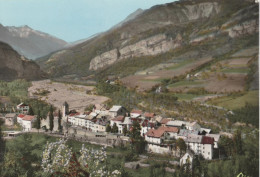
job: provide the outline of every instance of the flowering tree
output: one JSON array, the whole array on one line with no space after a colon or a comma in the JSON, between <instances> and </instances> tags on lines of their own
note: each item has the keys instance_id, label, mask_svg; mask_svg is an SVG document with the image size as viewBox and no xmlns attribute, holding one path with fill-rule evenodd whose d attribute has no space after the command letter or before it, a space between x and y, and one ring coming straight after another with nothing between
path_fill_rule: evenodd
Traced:
<instances>
[{"instance_id":1,"label":"flowering tree","mask_svg":"<svg viewBox=\"0 0 260 177\"><path fill-rule=\"evenodd\" d=\"M83 144L81 149L79 153L80 154L78 158L76 156L72 151L66 144L65 140L61 139L60 141L52 143L47 143L46 147L43 153L42 166L44 173L48 174L52 174L52 176L69 176L67 177L74 176L80 176L107 177L116 177L121 175L121 171L115 170L112 172L109 170L106 164L107 156L105 148L97 149L99 150L87 148Z\"/></svg>"}]
</instances>

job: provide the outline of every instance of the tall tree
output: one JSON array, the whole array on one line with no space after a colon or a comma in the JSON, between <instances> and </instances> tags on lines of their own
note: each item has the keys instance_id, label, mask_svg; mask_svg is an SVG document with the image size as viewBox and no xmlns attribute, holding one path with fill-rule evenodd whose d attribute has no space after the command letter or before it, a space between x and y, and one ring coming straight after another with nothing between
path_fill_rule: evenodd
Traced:
<instances>
[{"instance_id":1,"label":"tall tree","mask_svg":"<svg viewBox=\"0 0 260 177\"><path fill-rule=\"evenodd\" d=\"M5 148L5 142L3 138L2 139L3 135L1 129L2 122L0 118L0 164L2 162L4 158Z\"/></svg>"},{"instance_id":2,"label":"tall tree","mask_svg":"<svg viewBox=\"0 0 260 177\"><path fill-rule=\"evenodd\" d=\"M242 140L241 134L241 130L237 130L234 135L233 137L234 149L235 154L240 155L244 154L243 153Z\"/></svg>"},{"instance_id":3,"label":"tall tree","mask_svg":"<svg viewBox=\"0 0 260 177\"><path fill-rule=\"evenodd\" d=\"M34 112L32 107L31 106L30 104L29 106L29 110L28 115L34 115Z\"/></svg>"},{"instance_id":4,"label":"tall tree","mask_svg":"<svg viewBox=\"0 0 260 177\"><path fill-rule=\"evenodd\" d=\"M113 133L118 133L118 128L116 124L117 123L114 123L112 128L111 131Z\"/></svg>"},{"instance_id":5,"label":"tall tree","mask_svg":"<svg viewBox=\"0 0 260 177\"><path fill-rule=\"evenodd\" d=\"M58 112L58 129L60 133L62 132L62 128L61 121L62 117L60 109Z\"/></svg>"},{"instance_id":6,"label":"tall tree","mask_svg":"<svg viewBox=\"0 0 260 177\"><path fill-rule=\"evenodd\" d=\"M143 153L145 149L145 145L146 143L144 139L141 135L140 130L141 132L141 128L140 125L138 121L134 121L130 131L131 145L132 143L132 150L133 150L138 153Z\"/></svg>"},{"instance_id":7,"label":"tall tree","mask_svg":"<svg viewBox=\"0 0 260 177\"><path fill-rule=\"evenodd\" d=\"M111 132L111 128L110 124L107 124L106 127L106 132Z\"/></svg>"},{"instance_id":8,"label":"tall tree","mask_svg":"<svg viewBox=\"0 0 260 177\"><path fill-rule=\"evenodd\" d=\"M41 127L41 123L40 110L38 110L37 118L36 123L36 128L38 131L39 134L39 130Z\"/></svg>"},{"instance_id":9,"label":"tall tree","mask_svg":"<svg viewBox=\"0 0 260 177\"><path fill-rule=\"evenodd\" d=\"M52 131L54 126L54 122L53 109L52 105L51 105L49 113L49 128L52 133Z\"/></svg>"},{"instance_id":10,"label":"tall tree","mask_svg":"<svg viewBox=\"0 0 260 177\"><path fill-rule=\"evenodd\" d=\"M176 147L178 147L180 151L180 158L182 155L182 153L186 151L187 147L184 140L182 138L178 138L180 139L177 139L176 143Z\"/></svg>"}]
</instances>

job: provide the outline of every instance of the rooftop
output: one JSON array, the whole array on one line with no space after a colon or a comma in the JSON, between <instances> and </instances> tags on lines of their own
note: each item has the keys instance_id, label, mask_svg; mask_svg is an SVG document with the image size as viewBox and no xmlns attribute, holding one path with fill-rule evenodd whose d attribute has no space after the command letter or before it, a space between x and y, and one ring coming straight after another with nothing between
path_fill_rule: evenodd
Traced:
<instances>
[{"instance_id":1,"label":"rooftop","mask_svg":"<svg viewBox=\"0 0 260 177\"><path fill-rule=\"evenodd\" d=\"M115 105L108 111L113 112L115 112L119 111L122 107L123 106Z\"/></svg>"},{"instance_id":2,"label":"rooftop","mask_svg":"<svg viewBox=\"0 0 260 177\"><path fill-rule=\"evenodd\" d=\"M32 121L35 117L36 116L26 115L22 118L22 119L26 121Z\"/></svg>"}]
</instances>

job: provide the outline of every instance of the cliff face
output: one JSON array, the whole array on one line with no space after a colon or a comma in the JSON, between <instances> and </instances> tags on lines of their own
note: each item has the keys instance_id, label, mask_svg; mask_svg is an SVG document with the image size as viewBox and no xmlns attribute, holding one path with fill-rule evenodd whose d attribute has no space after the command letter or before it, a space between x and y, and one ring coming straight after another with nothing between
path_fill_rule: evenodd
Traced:
<instances>
[{"instance_id":1,"label":"cliff face","mask_svg":"<svg viewBox=\"0 0 260 177\"><path fill-rule=\"evenodd\" d=\"M43 73L38 65L32 61L28 60L21 56L7 44L0 42L0 64L1 62L0 69L0 80L4 80L8 81L16 79L20 79L35 80L42 79L46 77L46 74Z\"/></svg>"},{"instance_id":2,"label":"cliff face","mask_svg":"<svg viewBox=\"0 0 260 177\"><path fill-rule=\"evenodd\" d=\"M54 77L69 74L74 74L80 76L86 76L97 73L110 66L124 60L146 56L156 56L165 53L170 52L175 49L187 47L194 45L200 45L210 40L223 45L227 45L229 40L256 34L258 35L259 6L257 4L243 0L220 1L216 0L199 0L197 1L181 1L155 6L150 9L144 11L132 19L124 23L119 26L97 36L85 42L52 55L37 61L43 69ZM223 42L222 38L227 39Z\"/></svg>"}]
</instances>

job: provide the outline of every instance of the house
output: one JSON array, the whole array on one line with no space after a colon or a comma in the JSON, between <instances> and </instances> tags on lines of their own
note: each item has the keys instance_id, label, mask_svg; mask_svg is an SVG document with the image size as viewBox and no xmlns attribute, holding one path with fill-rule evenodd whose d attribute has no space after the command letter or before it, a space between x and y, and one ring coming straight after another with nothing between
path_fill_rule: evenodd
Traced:
<instances>
[{"instance_id":1,"label":"house","mask_svg":"<svg viewBox=\"0 0 260 177\"><path fill-rule=\"evenodd\" d=\"M170 140L176 136L179 130L175 127L160 127L157 129L149 129L147 133L145 135L145 139L147 142L147 150L156 153L171 153L172 147L171 145L167 143L167 140Z\"/></svg>"},{"instance_id":2,"label":"house","mask_svg":"<svg viewBox=\"0 0 260 177\"><path fill-rule=\"evenodd\" d=\"M185 125L186 129L190 130L199 131L200 131L201 127L197 122L193 122L191 123L189 122Z\"/></svg>"},{"instance_id":3,"label":"house","mask_svg":"<svg viewBox=\"0 0 260 177\"><path fill-rule=\"evenodd\" d=\"M155 127L155 123L149 121L149 120L146 119L142 122L141 127L141 132L140 130L141 136L145 136L145 135L148 131L149 130Z\"/></svg>"},{"instance_id":4,"label":"house","mask_svg":"<svg viewBox=\"0 0 260 177\"><path fill-rule=\"evenodd\" d=\"M106 132L106 126L108 123L107 119L105 118L107 117L102 117L104 118L98 118L94 124L93 132Z\"/></svg>"},{"instance_id":5,"label":"house","mask_svg":"<svg viewBox=\"0 0 260 177\"><path fill-rule=\"evenodd\" d=\"M123 127L122 123L124 122L125 117L123 116L118 116L115 118L110 120L110 123L111 129L115 123L118 128L118 133L122 133L123 131Z\"/></svg>"},{"instance_id":6,"label":"house","mask_svg":"<svg viewBox=\"0 0 260 177\"><path fill-rule=\"evenodd\" d=\"M29 105L22 103L20 103L20 104L16 106L17 111L20 113L24 114L28 114L29 110Z\"/></svg>"},{"instance_id":7,"label":"house","mask_svg":"<svg viewBox=\"0 0 260 177\"><path fill-rule=\"evenodd\" d=\"M36 121L36 116L26 115L21 119L20 123L21 121L20 125L23 127L23 131L31 131L33 124L34 121Z\"/></svg>"},{"instance_id":8,"label":"house","mask_svg":"<svg viewBox=\"0 0 260 177\"><path fill-rule=\"evenodd\" d=\"M163 127L167 126L165 125L172 119L167 118L163 118L160 122L161 126Z\"/></svg>"},{"instance_id":9,"label":"house","mask_svg":"<svg viewBox=\"0 0 260 177\"><path fill-rule=\"evenodd\" d=\"M23 114L19 114L17 117L17 121L20 125L22 122L22 120L25 115Z\"/></svg>"},{"instance_id":10,"label":"house","mask_svg":"<svg viewBox=\"0 0 260 177\"><path fill-rule=\"evenodd\" d=\"M188 122L184 121L176 120L172 120L174 121L168 121L166 124L167 127L175 127L184 128L185 126Z\"/></svg>"},{"instance_id":11,"label":"house","mask_svg":"<svg viewBox=\"0 0 260 177\"><path fill-rule=\"evenodd\" d=\"M214 148L218 148L218 143L221 137L221 135L219 134L206 134L207 137L211 137L214 138Z\"/></svg>"},{"instance_id":12,"label":"house","mask_svg":"<svg viewBox=\"0 0 260 177\"><path fill-rule=\"evenodd\" d=\"M127 111L126 108L125 108L121 106L115 105L109 110L109 114L113 117L115 117L121 115L125 116Z\"/></svg>"},{"instance_id":13,"label":"house","mask_svg":"<svg viewBox=\"0 0 260 177\"><path fill-rule=\"evenodd\" d=\"M191 166L190 167L192 168L192 164L194 157L194 155L191 151L187 150L187 151L180 160L180 166L182 166L186 164L190 164Z\"/></svg>"},{"instance_id":14,"label":"house","mask_svg":"<svg viewBox=\"0 0 260 177\"><path fill-rule=\"evenodd\" d=\"M137 118L141 116L142 115L142 111L140 110L132 110L130 113L130 117L133 118Z\"/></svg>"},{"instance_id":15,"label":"house","mask_svg":"<svg viewBox=\"0 0 260 177\"><path fill-rule=\"evenodd\" d=\"M211 129L203 128L200 129L200 134L204 134L203 135L211 133Z\"/></svg>"},{"instance_id":16,"label":"house","mask_svg":"<svg viewBox=\"0 0 260 177\"><path fill-rule=\"evenodd\" d=\"M120 125L118 126L122 127L122 131L125 126L129 132L131 125L132 127L132 121L130 117L125 117L123 122L118 124Z\"/></svg>"},{"instance_id":17,"label":"house","mask_svg":"<svg viewBox=\"0 0 260 177\"><path fill-rule=\"evenodd\" d=\"M213 158L213 154L214 138L209 137L200 135L191 134L190 133L185 141L186 145L187 143L188 149L192 150L195 154L200 154L206 159L211 160Z\"/></svg>"},{"instance_id":18,"label":"house","mask_svg":"<svg viewBox=\"0 0 260 177\"><path fill-rule=\"evenodd\" d=\"M5 115L5 124L8 126L13 126L17 121L17 115L14 113L9 113Z\"/></svg>"},{"instance_id":19,"label":"house","mask_svg":"<svg viewBox=\"0 0 260 177\"><path fill-rule=\"evenodd\" d=\"M150 120L155 117L155 113L153 113L145 112L144 115L145 118Z\"/></svg>"},{"instance_id":20,"label":"house","mask_svg":"<svg viewBox=\"0 0 260 177\"><path fill-rule=\"evenodd\" d=\"M189 134L193 134L198 135L199 133L199 131L184 129L180 129L180 130L177 136L177 139L180 138L184 139L183 140L187 139L187 138Z\"/></svg>"}]
</instances>

